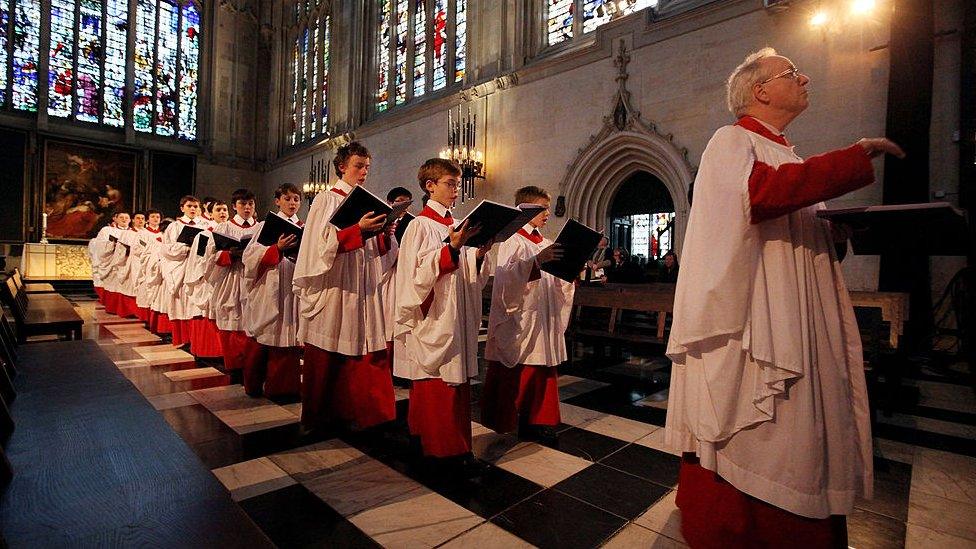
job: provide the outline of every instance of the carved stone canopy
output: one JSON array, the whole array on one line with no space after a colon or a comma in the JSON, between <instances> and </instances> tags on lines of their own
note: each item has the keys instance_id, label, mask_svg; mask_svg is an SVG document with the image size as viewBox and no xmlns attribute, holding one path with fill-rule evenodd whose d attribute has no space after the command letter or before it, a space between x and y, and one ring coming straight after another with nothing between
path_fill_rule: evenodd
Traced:
<instances>
[{"instance_id":1,"label":"carved stone canopy","mask_svg":"<svg viewBox=\"0 0 976 549\"><path fill-rule=\"evenodd\" d=\"M672 135L658 132L656 125L643 119L640 112L632 105L630 93L626 85L629 75L627 69L632 57L621 39L613 61L618 73L615 77L618 87L609 105L609 114L604 117L602 127L579 151L560 185L560 195L565 196L568 216L599 229L605 228L609 221L609 211L614 197L621 184L636 172L645 171L655 176L665 184L675 204L675 242L678 250L681 245L689 209L687 190L694 179L695 169L689 161L687 149L676 145Z\"/></svg>"}]
</instances>

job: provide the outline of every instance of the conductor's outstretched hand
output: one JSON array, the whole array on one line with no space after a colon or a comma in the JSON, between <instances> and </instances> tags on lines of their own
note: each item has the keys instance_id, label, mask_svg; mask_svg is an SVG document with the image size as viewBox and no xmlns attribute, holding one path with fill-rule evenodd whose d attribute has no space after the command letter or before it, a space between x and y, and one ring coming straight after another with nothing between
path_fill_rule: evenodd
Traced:
<instances>
[{"instance_id":1,"label":"conductor's outstretched hand","mask_svg":"<svg viewBox=\"0 0 976 549\"><path fill-rule=\"evenodd\" d=\"M883 138L862 138L856 143L863 148L870 158L874 158L883 154L889 154L901 159L905 158L905 153L897 144L890 140L882 137Z\"/></svg>"}]
</instances>

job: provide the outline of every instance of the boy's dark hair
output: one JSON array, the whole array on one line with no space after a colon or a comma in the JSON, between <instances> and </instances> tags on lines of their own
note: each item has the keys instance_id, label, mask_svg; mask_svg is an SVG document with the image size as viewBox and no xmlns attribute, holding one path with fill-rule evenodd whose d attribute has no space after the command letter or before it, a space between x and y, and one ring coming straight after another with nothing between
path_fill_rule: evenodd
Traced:
<instances>
[{"instance_id":1,"label":"boy's dark hair","mask_svg":"<svg viewBox=\"0 0 976 549\"><path fill-rule=\"evenodd\" d=\"M149 209L145 211L146 217L148 221L149 216L153 214L158 214L162 219L162 212L156 209Z\"/></svg>"},{"instance_id":2,"label":"boy's dark hair","mask_svg":"<svg viewBox=\"0 0 976 549\"><path fill-rule=\"evenodd\" d=\"M438 158L431 158L424 162L418 172L418 180L421 191L427 196L428 192L425 184L428 180L436 182L442 177L446 175L451 175L460 176L462 172L459 166L453 160Z\"/></svg>"},{"instance_id":3,"label":"boy's dark hair","mask_svg":"<svg viewBox=\"0 0 976 549\"><path fill-rule=\"evenodd\" d=\"M212 196L207 196L203 198L202 205L205 210L209 213L211 210L213 204L217 199Z\"/></svg>"},{"instance_id":4,"label":"boy's dark hair","mask_svg":"<svg viewBox=\"0 0 976 549\"><path fill-rule=\"evenodd\" d=\"M403 187L396 187L388 192L386 199L388 203L392 203L398 198L402 196L406 196L407 198L412 199L412 193L407 189Z\"/></svg>"},{"instance_id":5,"label":"boy's dark hair","mask_svg":"<svg viewBox=\"0 0 976 549\"><path fill-rule=\"evenodd\" d=\"M179 206L181 208L188 202L196 202L199 204L199 200L196 196L190 195L185 195L180 199Z\"/></svg>"},{"instance_id":6,"label":"boy's dark hair","mask_svg":"<svg viewBox=\"0 0 976 549\"><path fill-rule=\"evenodd\" d=\"M289 183L284 183L278 187L275 191L274 195L275 199L279 199L286 194L295 194L301 198L302 194L296 185Z\"/></svg>"},{"instance_id":7,"label":"boy's dark hair","mask_svg":"<svg viewBox=\"0 0 976 549\"><path fill-rule=\"evenodd\" d=\"M247 189L238 189L233 192L231 200L231 204L235 204L239 201L244 201L255 200L256 196L253 192Z\"/></svg>"},{"instance_id":8,"label":"boy's dark hair","mask_svg":"<svg viewBox=\"0 0 976 549\"><path fill-rule=\"evenodd\" d=\"M159 229L164 232L169 225L174 222L174 219L167 217L162 219L159 225Z\"/></svg>"},{"instance_id":9,"label":"boy's dark hair","mask_svg":"<svg viewBox=\"0 0 976 549\"><path fill-rule=\"evenodd\" d=\"M118 216L123 214L128 215L129 215L129 212L124 210L119 210L121 211L117 211L112 215L113 219Z\"/></svg>"},{"instance_id":10,"label":"boy's dark hair","mask_svg":"<svg viewBox=\"0 0 976 549\"><path fill-rule=\"evenodd\" d=\"M551 199L550 194L542 188L535 186L526 186L518 189L515 194L515 201L516 205L531 202L538 199Z\"/></svg>"},{"instance_id":11,"label":"boy's dark hair","mask_svg":"<svg viewBox=\"0 0 976 549\"><path fill-rule=\"evenodd\" d=\"M215 199L213 203L211 205L211 214L213 210L213 209L219 205L223 205L227 206L228 205L226 202L219 199Z\"/></svg>"},{"instance_id":12,"label":"boy's dark hair","mask_svg":"<svg viewBox=\"0 0 976 549\"><path fill-rule=\"evenodd\" d=\"M133 219L136 215L143 215L145 219L146 216L146 213L143 211L134 211L132 215Z\"/></svg>"},{"instance_id":13,"label":"boy's dark hair","mask_svg":"<svg viewBox=\"0 0 976 549\"><path fill-rule=\"evenodd\" d=\"M350 158L355 155L371 159L371 155L367 148L358 141L354 141L338 148L336 154L333 160L334 171L338 177L342 178L342 166L347 163Z\"/></svg>"}]
</instances>

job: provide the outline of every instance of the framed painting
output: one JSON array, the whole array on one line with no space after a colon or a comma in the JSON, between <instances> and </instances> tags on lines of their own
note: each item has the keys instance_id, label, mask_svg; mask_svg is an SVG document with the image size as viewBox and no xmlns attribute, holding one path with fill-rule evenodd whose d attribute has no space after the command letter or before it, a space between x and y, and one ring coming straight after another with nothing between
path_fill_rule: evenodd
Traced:
<instances>
[{"instance_id":1,"label":"framed painting","mask_svg":"<svg viewBox=\"0 0 976 549\"><path fill-rule=\"evenodd\" d=\"M45 144L43 163L43 212L47 214L47 238L61 240L87 240L96 236L100 228L109 223L116 212L123 211L131 213L135 203L135 190L137 170L137 157L135 152L117 149L89 146L76 143L48 140Z\"/></svg>"}]
</instances>

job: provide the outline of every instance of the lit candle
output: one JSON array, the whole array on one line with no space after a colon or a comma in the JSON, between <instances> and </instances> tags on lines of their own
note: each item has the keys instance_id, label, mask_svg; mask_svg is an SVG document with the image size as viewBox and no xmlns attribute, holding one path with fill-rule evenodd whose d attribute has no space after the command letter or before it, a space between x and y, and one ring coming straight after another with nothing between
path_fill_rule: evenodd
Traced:
<instances>
[{"instance_id":1,"label":"lit candle","mask_svg":"<svg viewBox=\"0 0 976 549\"><path fill-rule=\"evenodd\" d=\"M48 215L45 211L45 213L42 213L42 238L46 237L47 223L47 219Z\"/></svg>"}]
</instances>

